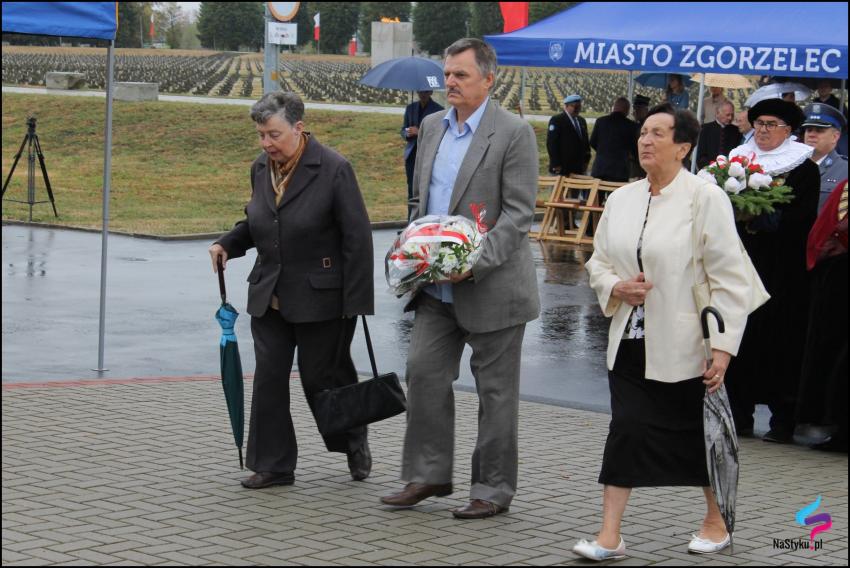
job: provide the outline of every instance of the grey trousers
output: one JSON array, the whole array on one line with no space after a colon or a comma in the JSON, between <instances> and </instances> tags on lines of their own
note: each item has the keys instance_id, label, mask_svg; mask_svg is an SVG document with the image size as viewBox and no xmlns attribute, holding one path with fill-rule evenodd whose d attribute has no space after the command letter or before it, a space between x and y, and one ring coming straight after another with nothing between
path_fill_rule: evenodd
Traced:
<instances>
[{"instance_id":1,"label":"grey trousers","mask_svg":"<svg viewBox=\"0 0 850 568\"><path fill-rule=\"evenodd\" d=\"M452 383L459 377L459 366L464 344L472 346L471 369L475 379L479 402L477 443L472 456L471 499L481 499L505 507L509 505L516 491L518 464L518 412L521 347L525 328L523 324L488 333L471 333L463 329L457 322L453 307L422 292L418 301L407 365L408 404L406 433L403 454L402 481L430 484L444 484L452 481L454 449L454 400Z\"/></svg>"}]
</instances>

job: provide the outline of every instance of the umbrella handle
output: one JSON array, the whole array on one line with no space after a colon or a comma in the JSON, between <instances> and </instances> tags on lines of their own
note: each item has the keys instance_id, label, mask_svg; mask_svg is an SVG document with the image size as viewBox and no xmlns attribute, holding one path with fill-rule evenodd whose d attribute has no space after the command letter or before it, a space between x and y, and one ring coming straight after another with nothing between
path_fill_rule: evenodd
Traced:
<instances>
[{"instance_id":1,"label":"umbrella handle","mask_svg":"<svg viewBox=\"0 0 850 568\"><path fill-rule=\"evenodd\" d=\"M223 304L226 303L226 295L224 277L223 273L224 269L220 256L217 261L217 271L219 283L220 293L221 299Z\"/></svg>"},{"instance_id":2,"label":"umbrella handle","mask_svg":"<svg viewBox=\"0 0 850 568\"><path fill-rule=\"evenodd\" d=\"M710 341L710 337L708 325L708 315L710 314L714 316L718 325L718 330L721 334L725 332L725 326L724 321L720 313L715 307L707 306L702 311L700 315L701 324L704 342L705 357L707 365L710 366L712 362L712 351Z\"/></svg>"},{"instance_id":3,"label":"umbrella handle","mask_svg":"<svg viewBox=\"0 0 850 568\"><path fill-rule=\"evenodd\" d=\"M725 326L724 321L720 313L715 307L707 306L702 311L700 317L703 336L704 339L709 339L708 316L710 314L714 316L718 325L718 330L721 334L725 332Z\"/></svg>"}]
</instances>

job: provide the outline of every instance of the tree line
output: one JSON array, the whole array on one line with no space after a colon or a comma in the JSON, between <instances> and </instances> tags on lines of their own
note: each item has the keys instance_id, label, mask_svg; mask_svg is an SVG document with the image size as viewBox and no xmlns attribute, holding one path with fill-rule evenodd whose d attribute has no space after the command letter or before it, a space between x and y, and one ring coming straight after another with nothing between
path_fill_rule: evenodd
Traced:
<instances>
[{"instance_id":1,"label":"tree line","mask_svg":"<svg viewBox=\"0 0 850 568\"><path fill-rule=\"evenodd\" d=\"M402 22L413 22L414 37L421 50L436 56L455 40L464 37L480 37L502 32L503 22L498 2L333 2L302 2L294 21L298 26L298 49L303 52L313 52L320 47L322 53L343 53L352 37L358 35L365 51L371 48L371 23L383 17L397 18ZM192 22L177 2L118 2L119 22L116 47L141 47L153 44L178 49L205 48L224 51L260 51L264 43L264 2L201 2L197 22ZM529 23L533 23L570 7L578 2L530 2ZM15 34L3 34L3 40L16 44L57 45L58 39L41 36L22 36ZM313 15L321 13L321 39L320 46L313 41ZM155 38L149 35L151 15L154 21Z\"/></svg>"}]
</instances>

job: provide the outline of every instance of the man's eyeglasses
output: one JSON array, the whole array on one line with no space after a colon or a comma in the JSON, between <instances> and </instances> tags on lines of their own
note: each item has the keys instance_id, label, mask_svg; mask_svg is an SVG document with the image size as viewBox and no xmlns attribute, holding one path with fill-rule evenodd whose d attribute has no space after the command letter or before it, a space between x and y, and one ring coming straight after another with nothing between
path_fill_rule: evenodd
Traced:
<instances>
[{"instance_id":1,"label":"man's eyeglasses","mask_svg":"<svg viewBox=\"0 0 850 568\"><path fill-rule=\"evenodd\" d=\"M773 121L768 121L756 120L753 124L754 128L757 129L763 128L767 131L770 132L774 130L778 127L784 127L789 125Z\"/></svg>"}]
</instances>

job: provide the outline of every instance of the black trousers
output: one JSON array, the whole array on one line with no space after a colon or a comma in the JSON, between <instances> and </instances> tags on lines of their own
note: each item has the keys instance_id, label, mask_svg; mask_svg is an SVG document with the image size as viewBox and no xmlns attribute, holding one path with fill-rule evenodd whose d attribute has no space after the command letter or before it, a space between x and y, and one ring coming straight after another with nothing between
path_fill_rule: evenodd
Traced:
<instances>
[{"instance_id":1,"label":"black trousers","mask_svg":"<svg viewBox=\"0 0 850 568\"><path fill-rule=\"evenodd\" d=\"M246 462L248 468L256 472L294 473L297 461L297 443L289 406L290 401L289 384L294 355L297 346L299 372L308 404L313 411L312 396L319 391L343 386L357 382L357 374L349 352L357 319L336 319L322 322L292 323L285 320L277 311L270 308L263 317L252 317L251 324L256 360ZM345 452L356 449L366 441L367 427L361 427L339 435L324 438L327 450L333 452Z\"/></svg>"}]
</instances>

